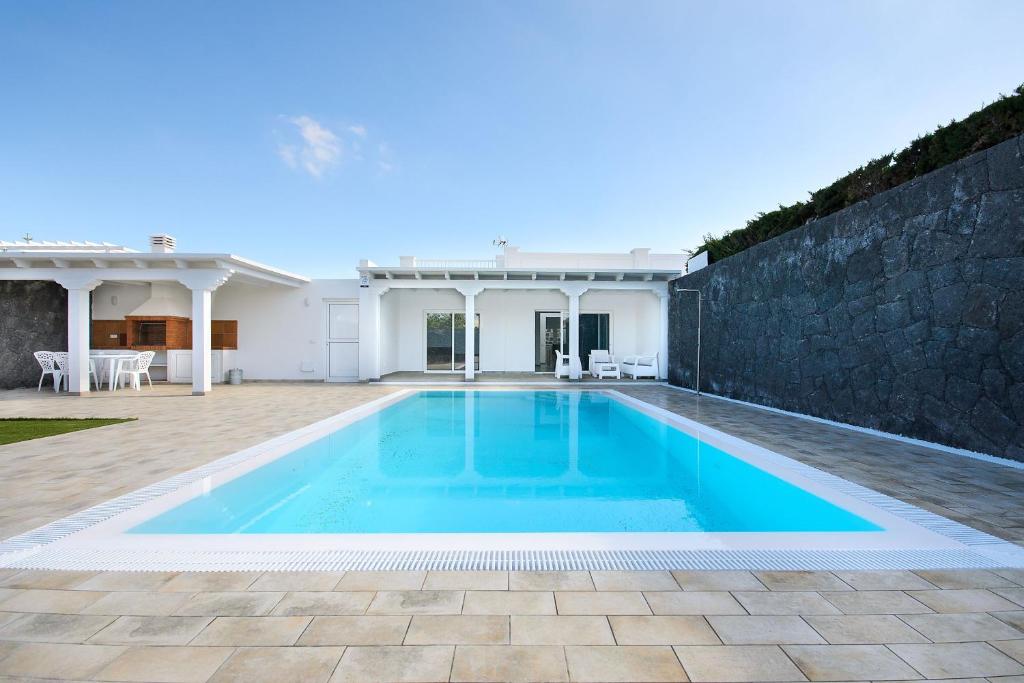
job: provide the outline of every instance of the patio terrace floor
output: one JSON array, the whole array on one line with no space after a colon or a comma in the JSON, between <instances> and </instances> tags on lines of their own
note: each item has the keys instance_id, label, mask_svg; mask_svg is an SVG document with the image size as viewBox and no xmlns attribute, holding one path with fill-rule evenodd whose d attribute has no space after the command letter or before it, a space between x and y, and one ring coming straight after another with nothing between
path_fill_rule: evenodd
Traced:
<instances>
[{"instance_id":1,"label":"patio terrace floor","mask_svg":"<svg viewBox=\"0 0 1024 683\"><path fill-rule=\"evenodd\" d=\"M770 572L430 572L178 573L55 572L0 570L0 679L171 681L239 680L425 681L544 680L609 681L742 681L969 679L1024 681L1024 571ZM217 386L207 398L192 398L186 386L163 385L140 392L97 393L83 399L28 390L0 392L0 416L95 417L137 416L138 421L0 447L0 538L11 536L400 389L396 386L252 383L236 387ZM1024 541L1024 471L645 383L615 389L1008 540Z\"/></svg>"}]
</instances>

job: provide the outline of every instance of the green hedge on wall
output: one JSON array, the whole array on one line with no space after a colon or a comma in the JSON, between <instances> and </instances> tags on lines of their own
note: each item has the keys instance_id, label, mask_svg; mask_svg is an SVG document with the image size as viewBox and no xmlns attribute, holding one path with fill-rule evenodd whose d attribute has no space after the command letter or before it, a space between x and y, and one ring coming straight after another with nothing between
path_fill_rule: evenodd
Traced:
<instances>
[{"instance_id":1,"label":"green hedge on wall","mask_svg":"<svg viewBox=\"0 0 1024 683\"><path fill-rule=\"evenodd\" d=\"M824 188L810 194L810 200L780 207L776 210L759 214L742 228L718 237L708 234L694 253L709 251L710 261L717 261L805 224L809 221L825 216L1013 137L1024 133L1024 83L1010 96L1005 96L960 121L954 121L914 141L900 152L887 154L870 162Z\"/></svg>"}]
</instances>

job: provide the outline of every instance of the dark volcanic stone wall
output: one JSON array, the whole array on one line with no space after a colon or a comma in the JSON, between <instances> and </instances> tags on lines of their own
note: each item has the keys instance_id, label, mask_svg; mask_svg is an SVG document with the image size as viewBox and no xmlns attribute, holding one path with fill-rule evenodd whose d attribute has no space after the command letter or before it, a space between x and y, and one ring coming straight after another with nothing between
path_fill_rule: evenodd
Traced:
<instances>
[{"instance_id":1,"label":"dark volcanic stone wall","mask_svg":"<svg viewBox=\"0 0 1024 683\"><path fill-rule=\"evenodd\" d=\"M670 287L700 289L704 298L701 370L701 389L715 394L1024 461L1024 137L1018 137L676 280ZM694 385L696 334L696 294L674 292L670 304L670 382L687 388Z\"/></svg>"},{"instance_id":2,"label":"dark volcanic stone wall","mask_svg":"<svg viewBox=\"0 0 1024 683\"><path fill-rule=\"evenodd\" d=\"M35 350L67 351L67 293L63 287L53 282L35 281L0 281L0 388L37 387L41 371L32 354Z\"/></svg>"}]
</instances>

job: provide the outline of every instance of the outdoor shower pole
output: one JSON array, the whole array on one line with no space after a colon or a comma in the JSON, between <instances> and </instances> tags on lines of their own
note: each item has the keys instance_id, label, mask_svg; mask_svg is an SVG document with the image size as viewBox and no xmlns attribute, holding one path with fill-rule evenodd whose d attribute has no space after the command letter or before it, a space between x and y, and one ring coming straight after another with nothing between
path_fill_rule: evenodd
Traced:
<instances>
[{"instance_id":1,"label":"outdoor shower pole","mask_svg":"<svg viewBox=\"0 0 1024 683\"><path fill-rule=\"evenodd\" d=\"M681 292L693 292L697 294L698 306L697 348L696 373L696 392L699 397L700 391L700 364L701 342L701 319L702 297L701 291L697 289L677 288L674 291Z\"/></svg>"}]
</instances>

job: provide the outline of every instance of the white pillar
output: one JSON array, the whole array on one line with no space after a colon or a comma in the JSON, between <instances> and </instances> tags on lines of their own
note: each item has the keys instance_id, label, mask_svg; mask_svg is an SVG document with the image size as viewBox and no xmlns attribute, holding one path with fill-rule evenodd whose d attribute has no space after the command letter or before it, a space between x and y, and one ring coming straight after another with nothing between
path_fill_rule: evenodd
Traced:
<instances>
[{"instance_id":1,"label":"white pillar","mask_svg":"<svg viewBox=\"0 0 1024 683\"><path fill-rule=\"evenodd\" d=\"M82 395L90 392L89 369L90 331L90 292L101 283L98 279L70 278L58 281L59 284L67 289L68 323L68 391L74 395Z\"/></svg>"},{"instance_id":2,"label":"white pillar","mask_svg":"<svg viewBox=\"0 0 1024 683\"><path fill-rule=\"evenodd\" d=\"M382 341L381 318L382 296L390 290L386 287L380 288L368 286L360 288L359 299L359 377L360 381L375 381L381 378L381 347ZM325 378L327 372L325 367Z\"/></svg>"},{"instance_id":3,"label":"white pillar","mask_svg":"<svg viewBox=\"0 0 1024 683\"><path fill-rule=\"evenodd\" d=\"M470 381L474 381L475 369L475 295L474 293L469 293L464 295L465 303L465 341L464 345L465 353L465 380Z\"/></svg>"},{"instance_id":4,"label":"white pillar","mask_svg":"<svg viewBox=\"0 0 1024 683\"><path fill-rule=\"evenodd\" d=\"M233 271L203 270L183 275L179 281L192 291L192 396L203 396L212 390L211 374L212 358L211 322L212 316L212 292L229 278Z\"/></svg>"},{"instance_id":5,"label":"white pillar","mask_svg":"<svg viewBox=\"0 0 1024 683\"><path fill-rule=\"evenodd\" d=\"M667 291L663 292L656 292L659 298L660 308L660 335L659 357L658 361L659 367L659 374L662 379L668 379L669 361L668 355L669 351L668 339L669 337L669 296Z\"/></svg>"},{"instance_id":6,"label":"white pillar","mask_svg":"<svg viewBox=\"0 0 1024 683\"><path fill-rule=\"evenodd\" d=\"M195 397L204 395L212 389L211 373L212 355L211 342L212 290L200 289L192 289L192 393Z\"/></svg>"},{"instance_id":7,"label":"white pillar","mask_svg":"<svg viewBox=\"0 0 1024 683\"><path fill-rule=\"evenodd\" d=\"M569 374L570 380L579 380L582 376L582 370L581 361L579 357L579 316L580 292L570 292L569 297L569 352L570 364Z\"/></svg>"}]
</instances>

